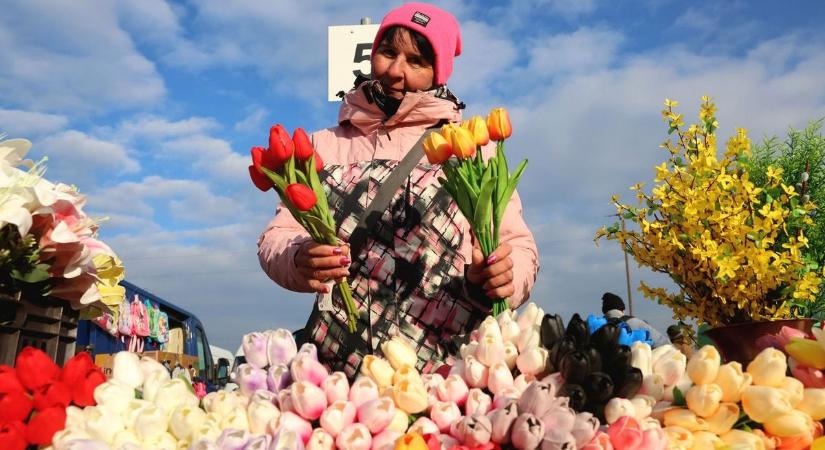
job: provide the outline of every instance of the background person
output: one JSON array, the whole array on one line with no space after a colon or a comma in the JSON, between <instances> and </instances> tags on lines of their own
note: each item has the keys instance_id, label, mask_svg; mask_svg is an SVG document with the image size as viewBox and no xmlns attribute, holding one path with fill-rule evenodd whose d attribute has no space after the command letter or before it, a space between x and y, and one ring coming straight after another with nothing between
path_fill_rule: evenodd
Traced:
<instances>
[{"instance_id":1,"label":"background person","mask_svg":"<svg viewBox=\"0 0 825 450\"><path fill-rule=\"evenodd\" d=\"M626 323L632 330L641 329L649 331L653 346L656 347L670 343L667 337L661 333L645 321L639 318L625 314L625 305L622 299L618 295L608 292L602 295L602 312L608 320L620 320Z\"/></svg>"}]
</instances>

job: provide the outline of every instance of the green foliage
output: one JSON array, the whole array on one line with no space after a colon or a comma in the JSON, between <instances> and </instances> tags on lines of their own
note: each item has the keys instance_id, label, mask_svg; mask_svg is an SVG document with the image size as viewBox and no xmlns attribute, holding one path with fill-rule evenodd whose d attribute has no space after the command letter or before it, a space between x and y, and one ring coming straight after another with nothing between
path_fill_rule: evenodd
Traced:
<instances>
[{"instance_id":1,"label":"green foliage","mask_svg":"<svg viewBox=\"0 0 825 450\"><path fill-rule=\"evenodd\" d=\"M781 140L775 136L766 139L761 143L754 146L752 157L746 162L753 182L758 186L766 185L768 166L778 167L782 169L782 183L790 186L794 186L797 192L808 196L817 208L812 215L813 223L809 225L798 222L793 223L796 229L788 231L794 233L801 228L808 240L809 246L803 254L810 269L821 270L825 265L825 137L822 132L824 118L811 122L802 130L790 128L785 139ZM793 315L797 317L812 317L825 320L825 294L821 286L815 302L792 302L790 306ZM775 244L780 248L784 242L779 241Z\"/></svg>"},{"instance_id":2,"label":"green foliage","mask_svg":"<svg viewBox=\"0 0 825 450\"><path fill-rule=\"evenodd\" d=\"M32 235L21 237L16 227L10 225L0 228L0 292L11 294L22 292L26 295L38 297L47 296L50 290L48 264L40 263L40 250L37 242Z\"/></svg>"}]
</instances>

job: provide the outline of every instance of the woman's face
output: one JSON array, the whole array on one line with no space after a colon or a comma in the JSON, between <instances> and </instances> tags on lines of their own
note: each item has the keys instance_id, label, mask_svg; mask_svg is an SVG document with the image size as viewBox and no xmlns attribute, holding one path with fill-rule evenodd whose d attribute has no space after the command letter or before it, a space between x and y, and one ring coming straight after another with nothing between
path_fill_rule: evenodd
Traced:
<instances>
[{"instance_id":1,"label":"woman's face","mask_svg":"<svg viewBox=\"0 0 825 450\"><path fill-rule=\"evenodd\" d=\"M406 92L430 89L433 85L434 73L432 65L424 59L407 30L401 29L396 32L392 41L384 40L373 53L371 61L373 78L379 81L382 85L386 95L398 99L402 98Z\"/></svg>"}]
</instances>

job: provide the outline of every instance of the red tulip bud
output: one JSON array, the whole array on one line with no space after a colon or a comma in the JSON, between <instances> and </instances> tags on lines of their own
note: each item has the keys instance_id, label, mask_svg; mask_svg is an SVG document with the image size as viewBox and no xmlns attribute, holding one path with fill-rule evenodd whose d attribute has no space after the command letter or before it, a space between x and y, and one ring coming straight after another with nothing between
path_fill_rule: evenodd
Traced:
<instances>
[{"instance_id":1,"label":"red tulip bud","mask_svg":"<svg viewBox=\"0 0 825 450\"><path fill-rule=\"evenodd\" d=\"M252 147L250 152L251 154L253 165L261 174L263 172L260 167L264 167L271 171L275 171L283 165L283 161L278 160L273 153L261 147Z\"/></svg>"},{"instance_id":2,"label":"red tulip bud","mask_svg":"<svg viewBox=\"0 0 825 450\"><path fill-rule=\"evenodd\" d=\"M26 431L26 438L30 443L40 445L49 445L55 433L61 430L65 427L66 417L65 409L60 407L51 407L35 414L28 423Z\"/></svg>"},{"instance_id":3,"label":"red tulip bud","mask_svg":"<svg viewBox=\"0 0 825 450\"><path fill-rule=\"evenodd\" d=\"M20 421L16 421L14 422L0 423L0 448L7 450L25 450L28 444L25 437L25 432L26 426Z\"/></svg>"},{"instance_id":4,"label":"red tulip bud","mask_svg":"<svg viewBox=\"0 0 825 450\"><path fill-rule=\"evenodd\" d=\"M74 404L80 407L93 406L97 404L94 398L94 392L97 386L98 386L106 381L106 377L98 367L91 367L86 373L77 383L71 386L72 390L72 400Z\"/></svg>"},{"instance_id":5,"label":"red tulip bud","mask_svg":"<svg viewBox=\"0 0 825 450\"><path fill-rule=\"evenodd\" d=\"M259 189L265 192L273 187L273 184L269 178L256 169L254 165L250 165L248 168L250 176L254 185Z\"/></svg>"},{"instance_id":6,"label":"red tulip bud","mask_svg":"<svg viewBox=\"0 0 825 450\"><path fill-rule=\"evenodd\" d=\"M65 408L71 403L72 397L72 393L68 386L63 381L56 381L48 385L35 391L33 402L36 410L41 411L53 406L57 406Z\"/></svg>"},{"instance_id":7,"label":"red tulip bud","mask_svg":"<svg viewBox=\"0 0 825 450\"><path fill-rule=\"evenodd\" d=\"M17 356L15 365L18 378L26 388L33 391L49 384L60 377L60 369L51 359L47 354L40 350L33 347L26 347Z\"/></svg>"},{"instance_id":8,"label":"red tulip bud","mask_svg":"<svg viewBox=\"0 0 825 450\"><path fill-rule=\"evenodd\" d=\"M320 155L316 150L314 153L315 164L316 168L316 172L320 172L323 168L324 163Z\"/></svg>"},{"instance_id":9,"label":"red tulip bud","mask_svg":"<svg viewBox=\"0 0 825 450\"><path fill-rule=\"evenodd\" d=\"M66 362L63 367L61 376L61 380L69 386L71 386L83 379L89 370L95 367L95 365L89 353L84 351L77 354Z\"/></svg>"},{"instance_id":10,"label":"red tulip bud","mask_svg":"<svg viewBox=\"0 0 825 450\"><path fill-rule=\"evenodd\" d=\"M300 211L309 211L315 206L317 199L312 189L305 185L298 183L294 183L286 186L286 194L290 202Z\"/></svg>"},{"instance_id":11,"label":"red tulip bud","mask_svg":"<svg viewBox=\"0 0 825 450\"><path fill-rule=\"evenodd\" d=\"M0 365L0 393L6 393L14 391L22 391L25 389L17 377L17 373L12 367L5 365Z\"/></svg>"},{"instance_id":12,"label":"red tulip bud","mask_svg":"<svg viewBox=\"0 0 825 450\"><path fill-rule=\"evenodd\" d=\"M269 150L277 161L279 166L289 159L293 155L294 149L294 145L288 134L282 125L278 124L270 128L269 145Z\"/></svg>"},{"instance_id":13,"label":"red tulip bud","mask_svg":"<svg viewBox=\"0 0 825 450\"><path fill-rule=\"evenodd\" d=\"M308 160L313 154L314 150L311 142L305 131L301 128L296 128L293 134L293 138L295 149L295 158L300 161Z\"/></svg>"},{"instance_id":14,"label":"red tulip bud","mask_svg":"<svg viewBox=\"0 0 825 450\"><path fill-rule=\"evenodd\" d=\"M33 405L32 401L26 393L22 391L14 391L7 393L0 393L0 423L8 421L25 421L28 417L32 409Z\"/></svg>"}]
</instances>

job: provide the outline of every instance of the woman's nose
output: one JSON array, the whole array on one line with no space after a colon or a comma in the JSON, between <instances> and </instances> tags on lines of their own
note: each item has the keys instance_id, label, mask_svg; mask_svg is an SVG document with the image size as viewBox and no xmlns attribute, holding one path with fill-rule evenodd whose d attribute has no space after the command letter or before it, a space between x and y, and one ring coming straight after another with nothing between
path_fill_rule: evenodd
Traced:
<instances>
[{"instance_id":1,"label":"woman's nose","mask_svg":"<svg viewBox=\"0 0 825 450\"><path fill-rule=\"evenodd\" d=\"M394 78L403 78L404 72L405 62L400 58L395 58L389 66L387 70L388 75Z\"/></svg>"}]
</instances>

